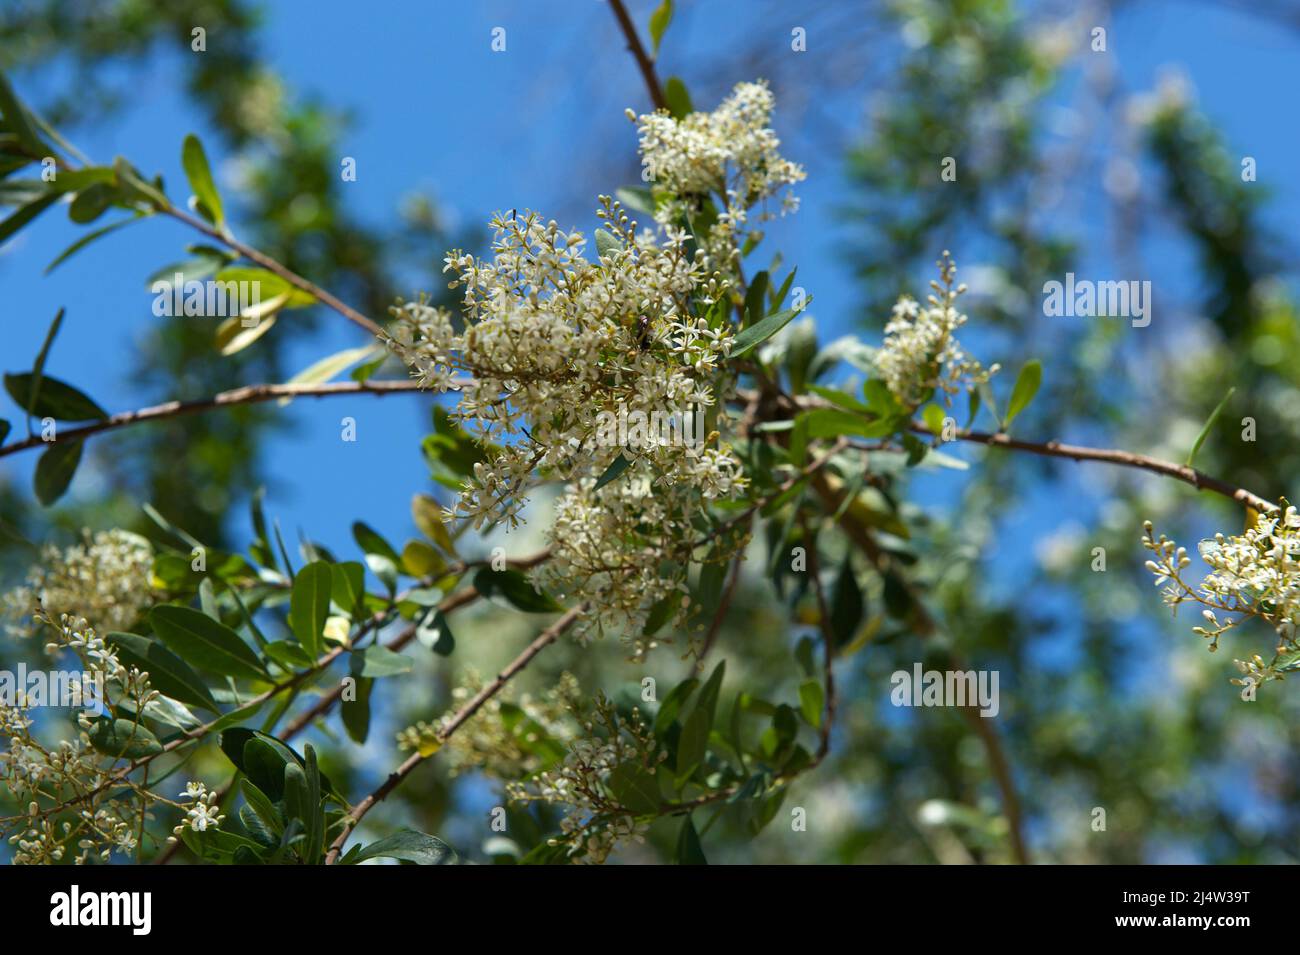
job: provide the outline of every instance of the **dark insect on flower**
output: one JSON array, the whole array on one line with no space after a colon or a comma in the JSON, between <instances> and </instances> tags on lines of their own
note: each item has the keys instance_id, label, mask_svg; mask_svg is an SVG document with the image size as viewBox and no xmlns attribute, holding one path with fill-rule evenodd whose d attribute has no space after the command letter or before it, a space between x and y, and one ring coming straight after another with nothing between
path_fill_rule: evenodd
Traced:
<instances>
[{"instance_id":1,"label":"dark insect on flower","mask_svg":"<svg viewBox=\"0 0 1300 955\"><path fill-rule=\"evenodd\" d=\"M637 320L637 338L638 348L642 351L648 351L650 346L650 321L647 315L640 315Z\"/></svg>"}]
</instances>

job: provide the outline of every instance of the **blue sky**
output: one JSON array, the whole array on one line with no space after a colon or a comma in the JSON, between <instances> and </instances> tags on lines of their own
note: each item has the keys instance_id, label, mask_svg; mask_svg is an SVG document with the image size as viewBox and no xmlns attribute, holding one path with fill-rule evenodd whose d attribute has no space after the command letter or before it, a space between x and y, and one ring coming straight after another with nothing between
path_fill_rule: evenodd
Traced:
<instances>
[{"instance_id":1,"label":"blue sky","mask_svg":"<svg viewBox=\"0 0 1300 955\"><path fill-rule=\"evenodd\" d=\"M622 108L645 109L645 93L604 3L354 4L336 0L279 0L269 5L263 51L294 93L350 109L356 118L342 152L357 159L358 181L346 186L347 202L371 224L395 223L402 196L419 189L431 193L452 227L471 227L498 209L531 207L589 231L595 196L636 179L635 136ZM55 309L68 308L64 330L47 367L51 374L76 382L112 412L166 397L134 393L125 379L140 339L154 321L144 279L160 265L177 259L193 236L174 222L150 221L95 245L47 279L41 271L80 232L56 209L0 252L0 356L4 370L28 369ZM1290 122L1295 72L1296 36L1259 19L1206 4L1142 3L1128 6L1110 28L1109 40L1127 90L1150 89L1160 71L1175 64L1188 74L1201 106L1224 132L1233 150L1258 157L1261 183L1277 195L1269 217L1280 226L1300 212L1300 191L1289 173L1300 150L1300 129ZM295 426L267 446L267 467L274 480L266 505L292 536L300 529L331 547L349 551L349 525L359 515L398 541L409 535L408 497L429 487L417 444L428 423L423 401L397 397L299 402L283 412ZM708 4L680 13L664 44L663 73L683 73L701 107L710 108L724 89L696 81L691 65L707 63L710 77L724 73L737 36L763 56L801 56L798 97L811 95L822 128L829 117L843 143L860 130L870 87L864 82L830 91L821 87L817 32L810 31L808 54L791 54L788 36L804 5ZM842 205L848 197L841 153L821 146L799 122L781 114L779 85L777 126L789 156L807 165L800 214L769 231L760 260L779 247L811 295L822 340L827 341L853 327L857 289L843 253ZM190 130L205 136L220 181L230 177L221 146L170 87L180 58L194 53L160 50L145 70L129 73L133 105L113 121L76 136L81 149L99 160L126 154L143 170L163 172L174 198L184 196L179 143ZM288 354L292 370L361 340L359 330L331 313L317 335L296 338ZM1172 283L1192 281L1192 264L1174 248L1155 267ZM1080 181L1065 208L1087 222L1097 184ZM34 455L0 460L0 472L28 483ZM357 443L339 441L340 418L357 418ZM94 491L94 467L83 466L72 493ZM38 76L19 76L19 90L39 102ZM392 290L407 297L438 277L411 276L412 286ZM506 53L491 51L491 30L506 28ZM98 453L112 453L112 435L95 440ZM637 2L633 15L643 24L651 5ZM1068 112L1071 89L1065 87L1057 105Z\"/></svg>"}]
</instances>

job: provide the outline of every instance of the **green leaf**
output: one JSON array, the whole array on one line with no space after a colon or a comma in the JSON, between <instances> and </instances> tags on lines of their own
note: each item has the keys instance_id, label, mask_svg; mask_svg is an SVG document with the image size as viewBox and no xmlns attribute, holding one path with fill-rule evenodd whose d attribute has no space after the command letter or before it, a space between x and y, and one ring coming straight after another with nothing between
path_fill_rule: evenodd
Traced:
<instances>
[{"instance_id":1,"label":"green leaf","mask_svg":"<svg viewBox=\"0 0 1300 955\"><path fill-rule=\"evenodd\" d=\"M20 207L0 223L0 243L4 242L28 223L37 217L60 198L60 194L56 192L36 199Z\"/></svg>"},{"instance_id":2,"label":"green leaf","mask_svg":"<svg viewBox=\"0 0 1300 955\"><path fill-rule=\"evenodd\" d=\"M810 438L837 438L848 433L870 438L887 437L900 429L897 419L878 419L872 420L858 414L836 408L818 408L802 413L796 420L796 424L807 428L807 433Z\"/></svg>"},{"instance_id":3,"label":"green leaf","mask_svg":"<svg viewBox=\"0 0 1300 955\"><path fill-rule=\"evenodd\" d=\"M324 629L329 612L333 582L332 565L325 561L316 561L302 568L295 577L291 594L289 621L293 633L313 660L321 655Z\"/></svg>"},{"instance_id":4,"label":"green leaf","mask_svg":"<svg viewBox=\"0 0 1300 955\"><path fill-rule=\"evenodd\" d=\"M9 421L0 418L0 444L2 446L12 427Z\"/></svg>"},{"instance_id":5,"label":"green leaf","mask_svg":"<svg viewBox=\"0 0 1300 955\"><path fill-rule=\"evenodd\" d=\"M398 555L384 538L363 522L357 521L352 526L354 539L365 554L367 564L371 570L391 591L395 589L400 559Z\"/></svg>"},{"instance_id":6,"label":"green leaf","mask_svg":"<svg viewBox=\"0 0 1300 955\"><path fill-rule=\"evenodd\" d=\"M258 657L236 632L199 611L186 606L167 604L154 607L149 616L153 631L170 649L198 669L221 675L261 680L267 676Z\"/></svg>"},{"instance_id":7,"label":"green leaf","mask_svg":"<svg viewBox=\"0 0 1300 955\"><path fill-rule=\"evenodd\" d=\"M726 661L724 660L718 663L702 688L695 704L695 710L702 710L708 714L708 723L711 729L715 717L716 709L722 683L725 673Z\"/></svg>"},{"instance_id":8,"label":"green leaf","mask_svg":"<svg viewBox=\"0 0 1300 955\"><path fill-rule=\"evenodd\" d=\"M537 590L523 573L511 568L497 572L489 566L477 570L472 583L480 595L489 600L504 601L514 608L527 613L548 613L562 611L562 607L549 596Z\"/></svg>"},{"instance_id":9,"label":"green leaf","mask_svg":"<svg viewBox=\"0 0 1300 955\"><path fill-rule=\"evenodd\" d=\"M641 765L633 762L624 762L615 767L608 777L608 787L620 805L636 815L652 815L658 813L662 801L658 785L653 775Z\"/></svg>"},{"instance_id":10,"label":"green leaf","mask_svg":"<svg viewBox=\"0 0 1300 955\"><path fill-rule=\"evenodd\" d=\"M690 813L685 816L676 846L675 859L677 865L707 865L708 863L703 851L698 834L694 826Z\"/></svg>"},{"instance_id":11,"label":"green leaf","mask_svg":"<svg viewBox=\"0 0 1300 955\"><path fill-rule=\"evenodd\" d=\"M1004 431L1009 428L1013 420L1024 408L1028 406L1038 391L1041 383L1042 371L1041 361L1034 359L1027 362L1022 368L1014 385L1002 425Z\"/></svg>"},{"instance_id":12,"label":"green leaf","mask_svg":"<svg viewBox=\"0 0 1300 955\"><path fill-rule=\"evenodd\" d=\"M300 644L283 640L268 643L263 649L265 655L286 670L306 669L312 667L315 662L315 658L309 655Z\"/></svg>"},{"instance_id":13,"label":"green leaf","mask_svg":"<svg viewBox=\"0 0 1300 955\"><path fill-rule=\"evenodd\" d=\"M77 193L69 207L68 214L71 221L80 224L87 224L96 220L114 203L118 196L117 189L103 182L93 184Z\"/></svg>"},{"instance_id":14,"label":"green leaf","mask_svg":"<svg viewBox=\"0 0 1300 955\"><path fill-rule=\"evenodd\" d=\"M162 644L143 636L122 632L110 632L105 640L116 648L119 660L125 665L134 667L143 672L148 672L150 685L164 695L183 703L202 707L214 713L219 713L219 709L208 688L197 673L183 660Z\"/></svg>"},{"instance_id":15,"label":"green leaf","mask_svg":"<svg viewBox=\"0 0 1300 955\"><path fill-rule=\"evenodd\" d=\"M618 477L629 467L632 462L625 454L621 454L614 459L594 485L593 490L597 490L610 483Z\"/></svg>"},{"instance_id":16,"label":"green leaf","mask_svg":"<svg viewBox=\"0 0 1300 955\"><path fill-rule=\"evenodd\" d=\"M8 127L29 155L43 157L51 154L51 150L40 137L37 132L32 118L14 92L3 72L0 72L0 113L5 119Z\"/></svg>"},{"instance_id":17,"label":"green leaf","mask_svg":"<svg viewBox=\"0 0 1300 955\"><path fill-rule=\"evenodd\" d=\"M773 336L803 310L787 309L769 316L743 330L735 337L729 358L738 358L746 355L760 344Z\"/></svg>"},{"instance_id":18,"label":"green leaf","mask_svg":"<svg viewBox=\"0 0 1300 955\"><path fill-rule=\"evenodd\" d=\"M352 672L355 677L378 678L401 675L410 672L414 662L409 658L378 644L353 652L352 657Z\"/></svg>"},{"instance_id":19,"label":"green leaf","mask_svg":"<svg viewBox=\"0 0 1300 955\"><path fill-rule=\"evenodd\" d=\"M821 727L824 704L824 690L820 681L812 678L801 683L799 690L800 704L800 711L805 721L811 726L818 729Z\"/></svg>"},{"instance_id":20,"label":"green leaf","mask_svg":"<svg viewBox=\"0 0 1300 955\"><path fill-rule=\"evenodd\" d=\"M137 215L100 227L81 237L62 251L57 257L46 266L44 272L47 276L62 263L103 236L120 228L138 221L145 216Z\"/></svg>"},{"instance_id":21,"label":"green leaf","mask_svg":"<svg viewBox=\"0 0 1300 955\"><path fill-rule=\"evenodd\" d=\"M221 228L224 223L224 214L220 197L213 180L209 164L202 145L198 138L192 133L185 137L182 152L182 164L192 190L199 201L200 211L206 213L217 227Z\"/></svg>"},{"instance_id":22,"label":"green leaf","mask_svg":"<svg viewBox=\"0 0 1300 955\"><path fill-rule=\"evenodd\" d=\"M662 37L670 24L673 16L673 0L663 0L652 14L649 21L649 31L652 44L653 55L657 56Z\"/></svg>"},{"instance_id":23,"label":"green leaf","mask_svg":"<svg viewBox=\"0 0 1300 955\"><path fill-rule=\"evenodd\" d=\"M595 240L598 257L603 258L623 250L623 245L618 237L606 230L598 228L595 232Z\"/></svg>"},{"instance_id":24,"label":"green leaf","mask_svg":"<svg viewBox=\"0 0 1300 955\"><path fill-rule=\"evenodd\" d=\"M926 426L931 433L936 436L941 436L945 417L944 409L938 405L932 403L925 406L922 412L922 418Z\"/></svg>"},{"instance_id":25,"label":"green leaf","mask_svg":"<svg viewBox=\"0 0 1300 955\"><path fill-rule=\"evenodd\" d=\"M458 864L459 857L453 848L438 838L404 827L392 835L367 846L351 859L355 863L378 857L392 858L421 865L437 865Z\"/></svg>"},{"instance_id":26,"label":"green leaf","mask_svg":"<svg viewBox=\"0 0 1300 955\"><path fill-rule=\"evenodd\" d=\"M49 417L59 421L75 422L106 419L110 415L97 404L79 390L59 380L43 375L39 384L39 390L34 392L34 375L30 373L5 374L4 381L6 390L16 403L30 414L40 418Z\"/></svg>"},{"instance_id":27,"label":"green leaf","mask_svg":"<svg viewBox=\"0 0 1300 955\"><path fill-rule=\"evenodd\" d=\"M116 719L106 716L95 719L88 735L92 746L98 751L110 756L132 760L154 755L162 751L162 745L155 735L145 727L128 719Z\"/></svg>"},{"instance_id":28,"label":"green leaf","mask_svg":"<svg viewBox=\"0 0 1300 955\"><path fill-rule=\"evenodd\" d=\"M79 440L68 441L64 440L51 443L38 459L34 476L34 487L37 498L43 506L49 507L64 495L74 476L82 455L83 441Z\"/></svg>"},{"instance_id":29,"label":"green leaf","mask_svg":"<svg viewBox=\"0 0 1300 955\"><path fill-rule=\"evenodd\" d=\"M679 78L674 76L667 80L664 87L664 98L671 115L680 120L691 114L694 110L689 93L683 81Z\"/></svg>"},{"instance_id":30,"label":"green leaf","mask_svg":"<svg viewBox=\"0 0 1300 955\"><path fill-rule=\"evenodd\" d=\"M742 310L745 317L744 323L746 327L752 327L758 325L763 319L766 314L764 306L769 280L768 273L760 270L751 280L745 295Z\"/></svg>"},{"instance_id":31,"label":"green leaf","mask_svg":"<svg viewBox=\"0 0 1300 955\"><path fill-rule=\"evenodd\" d=\"M363 608L363 600L365 595L364 582L364 568L359 562L349 561L331 565L331 599L340 609L355 619Z\"/></svg>"},{"instance_id":32,"label":"green leaf","mask_svg":"<svg viewBox=\"0 0 1300 955\"><path fill-rule=\"evenodd\" d=\"M416 638L421 644L437 654L443 656L448 656L455 650L455 638L443 613L434 606L427 612L416 630Z\"/></svg>"},{"instance_id":33,"label":"green leaf","mask_svg":"<svg viewBox=\"0 0 1300 955\"><path fill-rule=\"evenodd\" d=\"M1185 463L1188 467L1192 467L1195 457L1231 398L1235 392L1235 387L1231 387L1211 413L1194 442Z\"/></svg>"},{"instance_id":34,"label":"green leaf","mask_svg":"<svg viewBox=\"0 0 1300 955\"><path fill-rule=\"evenodd\" d=\"M836 648L846 646L853 638L862 622L865 612L865 602L854 573L850 557L846 554L833 589L830 611L830 627L835 639Z\"/></svg>"},{"instance_id":35,"label":"green leaf","mask_svg":"<svg viewBox=\"0 0 1300 955\"><path fill-rule=\"evenodd\" d=\"M443 517L442 508L434 498L426 494L416 494L412 496L411 508L412 518L420 532L439 547L445 554L456 556L456 548Z\"/></svg>"},{"instance_id":36,"label":"green leaf","mask_svg":"<svg viewBox=\"0 0 1300 955\"><path fill-rule=\"evenodd\" d=\"M370 702L374 682L373 678L356 678L355 698L350 700L346 699L341 703L341 717L349 737L357 744L364 744L368 736L371 715Z\"/></svg>"},{"instance_id":37,"label":"green leaf","mask_svg":"<svg viewBox=\"0 0 1300 955\"><path fill-rule=\"evenodd\" d=\"M694 678L689 678L673 688L664 699L655 717L654 724L654 732L660 736L664 735L675 720L686 702L699 685L699 681Z\"/></svg>"},{"instance_id":38,"label":"green leaf","mask_svg":"<svg viewBox=\"0 0 1300 955\"><path fill-rule=\"evenodd\" d=\"M358 362L371 356L381 347L372 345L344 350L318 360L289 379L288 384L318 384L330 381L345 370ZM282 407L291 402L293 398L283 398L277 403Z\"/></svg>"},{"instance_id":39,"label":"green leaf","mask_svg":"<svg viewBox=\"0 0 1300 955\"><path fill-rule=\"evenodd\" d=\"M285 820L268 796L249 779L244 778L239 781L248 805L271 833L279 836L284 830Z\"/></svg>"},{"instance_id":40,"label":"green leaf","mask_svg":"<svg viewBox=\"0 0 1300 955\"><path fill-rule=\"evenodd\" d=\"M685 721L678 743L676 762L676 776L679 782L683 782L689 778L704 760L707 750L712 720L712 714L697 706L692 711Z\"/></svg>"}]
</instances>

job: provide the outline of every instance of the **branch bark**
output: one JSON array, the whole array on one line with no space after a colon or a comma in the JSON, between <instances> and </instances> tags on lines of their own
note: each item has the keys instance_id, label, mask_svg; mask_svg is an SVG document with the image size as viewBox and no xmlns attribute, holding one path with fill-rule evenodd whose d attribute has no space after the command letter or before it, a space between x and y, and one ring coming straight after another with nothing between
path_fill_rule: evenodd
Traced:
<instances>
[{"instance_id":1,"label":"branch bark","mask_svg":"<svg viewBox=\"0 0 1300 955\"><path fill-rule=\"evenodd\" d=\"M611 8L627 41L628 47L635 60L655 109L667 109L668 105L664 96L663 89L658 79L654 62L647 53L622 0L609 0Z\"/></svg>"},{"instance_id":2,"label":"branch bark","mask_svg":"<svg viewBox=\"0 0 1300 955\"><path fill-rule=\"evenodd\" d=\"M587 609L585 604L571 609L546 629L457 712L453 716L438 734L439 742L444 742L494 696L538 654L571 627ZM409 757L370 794L353 808L341 832L331 845L325 860L326 866L336 863L350 835L368 812L394 789L418 766L428 758L417 751Z\"/></svg>"}]
</instances>

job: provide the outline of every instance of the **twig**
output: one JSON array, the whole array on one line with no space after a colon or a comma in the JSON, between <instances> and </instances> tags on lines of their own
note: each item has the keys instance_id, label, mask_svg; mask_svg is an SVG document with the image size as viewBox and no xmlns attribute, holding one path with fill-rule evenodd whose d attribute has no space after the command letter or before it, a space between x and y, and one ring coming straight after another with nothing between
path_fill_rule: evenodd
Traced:
<instances>
[{"instance_id":1,"label":"twig","mask_svg":"<svg viewBox=\"0 0 1300 955\"><path fill-rule=\"evenodd\" d=\"M628 48L635 60L640 71L655 109L667 109L668 105L664 96L663 89L658 79L654 62L648 55L640 39L635 26L630 18L622 0L609 0L610 5L628 44Z\"/></svg>"},{"instance_id":2,"label":"twig","mask_svg":"<svg viewBox=\"0 0 1300 955\"><path fill-rule=\"evenodd\" d=\"M959 430L955 434L956 438L998 448L1024 451L1044 456L1065 458L1080 461L1096 461L1145 470L1177 479L1199 489L1210 490L1262 512L1270 512L1279 509L1277 505L1247 490L1207 475L1193 467L1121 450L1101 449L1067 444L1057 441L1035 442L1012 438L1008 435ZM923 425L914 423L910 430L931 436L931 431Z\"/></svg>"},{"instance_id":3,"label":"twig","mask_svg":"<svg viewBox=\"0 0 1300 955\"><path fill-rule=\"evenodd\" d=\"M414 380L396 380L392 381L338 382L319 384L262 384L245 386L220 393L210 397L189 402L173 401L150 407L115 414L105 419L59 432L58 441L79 440L104 432L140 423L194 414L227 406L259 403L280 398L321 397L355 394L383 395L392 393L421 391L419 383ZM36 447L45 447L49 444L37 436L0 447L0 458Z\"/></svg>"},{"instance_id":4,"label":"twig","mask_svg":"<svg viewBox=\"0 0 1300 955\"><path fill-rule=\"evenodd\" d=\"M478 711L481 706L494 696L539 653L556 640L586 612L588 606L584 604L572 608L545 630L458 711L451 718L438 732L438 740L441 744ZM381 801L428 757L417 751L410 756L369 795L354 807L345 821L343 829L331 845L325 860L325 865L332 865L337 861L349 836L371 808Z\"/></svg>"},{"instance_id":5,"label":"twig","mask_svg":"<svg viewBox=\"0 0 1300 955\"><path fill-rule=\"evenodd\" d=\"M237 240L232 236L169 204L160 211L232 249L245 258L261 266L300 290L305 292L364 329L375 337L380 337L382 330L378 324L340 300L331 293L299 275L266 254Z\"/></svg>"}]
</instances>

